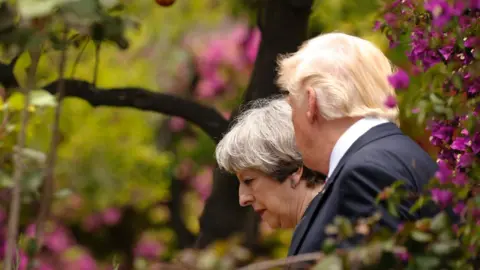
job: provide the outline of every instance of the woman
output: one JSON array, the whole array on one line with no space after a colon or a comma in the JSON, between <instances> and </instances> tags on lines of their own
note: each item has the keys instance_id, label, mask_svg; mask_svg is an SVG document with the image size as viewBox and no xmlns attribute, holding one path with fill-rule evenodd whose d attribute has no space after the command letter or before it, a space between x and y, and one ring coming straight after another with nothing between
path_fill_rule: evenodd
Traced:
<instances>
[{"instance_id":1,"label":"woman","mask_svg":"<svg viewBox=\"0 0 480 270\"><path fill-rule=\"evenodd\" d=\"M236 174L240 183L239 190L239 201L241 206L251 206L271 228L293 228L298 224L312 199L322 190L324 177L302 166L302 157L296 149L293 126L291 120L291 109L288 103L282 97L274 99L263 99L250 103L251 107L238 116L233 126L218 144L216 150L216 158L220 168Z\"/></svg>"}]
</instances>

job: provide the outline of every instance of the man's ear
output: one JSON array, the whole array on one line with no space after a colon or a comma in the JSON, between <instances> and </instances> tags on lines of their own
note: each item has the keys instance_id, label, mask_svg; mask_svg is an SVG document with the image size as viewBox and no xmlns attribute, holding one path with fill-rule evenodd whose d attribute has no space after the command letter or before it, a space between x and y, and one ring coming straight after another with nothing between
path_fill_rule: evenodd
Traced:
<instances>
[{"instance_id":1,"label":"man's ear","mask_svg":"<svg viewBox=\"0 0 480 270\"><path fill-rule=\"evenodd\" d=\"M317 116L317 99L315 90L313 88L309 87L307 90L307 119L309 123L313 123L316 120Z\"/></svg>"}]
</instances>

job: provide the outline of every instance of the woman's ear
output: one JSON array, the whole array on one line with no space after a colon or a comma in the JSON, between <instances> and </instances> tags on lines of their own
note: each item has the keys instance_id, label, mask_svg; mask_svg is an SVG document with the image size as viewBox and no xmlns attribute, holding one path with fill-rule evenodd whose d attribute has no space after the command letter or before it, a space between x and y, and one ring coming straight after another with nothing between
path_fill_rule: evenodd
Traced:
<instances>
[{"instance_id":1,"label":"woman's ear","mask_svg":"<svg viewBox=\"0 0 480 270\"><path fill-rule=\"evenodd\" d=\"M296 171L290 176L291 186L294 190L296 187L300 182L302 174L303 174L303 166L300 166L297 171Z\"/></svg>"}]
</instances>

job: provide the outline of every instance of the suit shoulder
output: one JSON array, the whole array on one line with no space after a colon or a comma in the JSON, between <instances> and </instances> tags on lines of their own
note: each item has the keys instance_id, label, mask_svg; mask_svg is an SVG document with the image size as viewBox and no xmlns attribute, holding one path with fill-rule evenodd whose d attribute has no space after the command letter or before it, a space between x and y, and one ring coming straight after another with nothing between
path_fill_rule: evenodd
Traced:
<instances>
[{"instance_id":1,"label":"suit shoulder","mask_svg":"<svg viewBox=\"0 0 480 270\"><path fill-rule=\"evenodd\" d=\"M411 163L420 162L422 166L436 165L436 164L430 155L417 144L417 143L407 136L403 134L396 134L373 141L365 145L360 149L354 153L352 155L349 161L354 164L359 163L363 164L367 163L380 165L387 164L385 165L400 163L406 165Z\"/></svg>"}]
</instances>

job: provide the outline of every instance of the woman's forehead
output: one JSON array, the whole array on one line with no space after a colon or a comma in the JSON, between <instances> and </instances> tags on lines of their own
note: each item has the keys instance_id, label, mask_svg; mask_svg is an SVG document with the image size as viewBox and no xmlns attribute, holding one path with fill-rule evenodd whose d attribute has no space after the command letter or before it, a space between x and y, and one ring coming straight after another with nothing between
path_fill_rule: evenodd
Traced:
<instances>
[{"instance_id":1,"label":"woman's forehead","mask_svg":"<svg viewBox=\"0 0 480 270\"><path fill-rule=\"evenodd\" d=\"M245 169L241 170L236 173L237 177L243 179L241 178L252 177L256 177L263 176L263 177L267 176L266 174L258 170L254 169Z\"/></svg>"}]
</instances>

